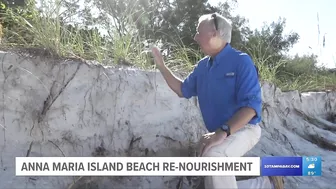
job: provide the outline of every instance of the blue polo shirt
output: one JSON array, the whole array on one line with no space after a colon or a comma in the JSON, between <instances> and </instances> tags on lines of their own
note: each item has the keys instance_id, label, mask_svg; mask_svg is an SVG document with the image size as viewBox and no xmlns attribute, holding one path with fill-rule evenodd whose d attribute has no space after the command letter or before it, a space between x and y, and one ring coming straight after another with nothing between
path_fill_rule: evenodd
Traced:
<instances>
[{"instance_id":1,"label":"blue polo shirt","mask_svg":"<svg viewBox=\"0 0 336 189\"><path fill-rule=\"evenodd\" d=\"M248 123L255 124L261 122L261 112L262 106L261 89L256 68L251 57L247 54L232 48L230 44L227 44L221 51L219 54L212 58L206 57L199 61L199 62L194 69L182 83L182 92L184 97L188 99L193 96L197 96L205 125L209 132L213 132L228 121L240 108L245 107L253 108L256 112L256 116Z\"/></svg>"}]
</instances>

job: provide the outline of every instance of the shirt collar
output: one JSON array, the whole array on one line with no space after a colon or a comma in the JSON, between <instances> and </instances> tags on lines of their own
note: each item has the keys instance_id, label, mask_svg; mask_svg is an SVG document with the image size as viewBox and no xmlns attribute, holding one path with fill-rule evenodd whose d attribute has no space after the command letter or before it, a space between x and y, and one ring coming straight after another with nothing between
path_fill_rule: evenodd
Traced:
<instances>
[{"instance_id":1,"label":"shirt collar","mask_svg":"<svg viewBox=\"0 0 336 189\"><path fill-rule=\"evenodd\" d=\"M218 61L225 56L226 55L227 55L231 48L232 48L230 44L228 42L227 44L216 56L212 57L210 57L210 61L211 61L215 64L213 65L217 65L217 64L222 61Z\"/></svg>"}]
</instances>

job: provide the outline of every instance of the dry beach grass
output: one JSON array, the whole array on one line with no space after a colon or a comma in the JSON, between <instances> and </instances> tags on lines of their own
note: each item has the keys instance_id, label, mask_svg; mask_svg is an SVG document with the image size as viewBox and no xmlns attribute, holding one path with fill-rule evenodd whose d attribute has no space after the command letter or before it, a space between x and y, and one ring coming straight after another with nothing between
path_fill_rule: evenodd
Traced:
<instances>
[{"instance_id":1,"label":"dry beach grass","mask_svg":"<svg viewBox=\"0 0 336 189\"><path fill-rule=\"evenodd\" d=\"M130 32L122 35L113 27L109 32L113 38L109 39L102 39L98 30L84 31L78 28L74 28L62 25L63 21L59 15L66 14L60 10L60 4L48 4L40 16L32 9L18 13L13 9L8 9L2 14L2 18L13 21L13 27L9 29L4 28L3 32L7 39L2 43L1 48L24 49L41 53L66 58L73 58L87 60L94 60L103 65L122 64L139 67L145 69L155 69L149 53L149 44L145 45L137 32L132 32L132 28L134 28L136 23L132 22L127 22ZM272 58L257 45L254 49L248 52L251 55L259 69L260 77L263 81L271 82L275 84L284 91L296 90L303 91L316 91L335 90L336 86L336 71L330 70L317 70L304 62L288 62L288 60L281 60L272 64L276 66L269 66L267 61ZM173 53L166 59L167 64L173 71L180 72L190 72L193 68L193 64L203 56L200 51L196 51L188 47L181 43L182 39L176 39L173 45L175 49ZM277 74L282 71L284 64L287 70L294 73L288 73L284 76ZM27 1L30 6L33 2ZM26 14L30 14L29 19ZM298 75L294 74L301 73Z\"/></svg>"}]
</instances>

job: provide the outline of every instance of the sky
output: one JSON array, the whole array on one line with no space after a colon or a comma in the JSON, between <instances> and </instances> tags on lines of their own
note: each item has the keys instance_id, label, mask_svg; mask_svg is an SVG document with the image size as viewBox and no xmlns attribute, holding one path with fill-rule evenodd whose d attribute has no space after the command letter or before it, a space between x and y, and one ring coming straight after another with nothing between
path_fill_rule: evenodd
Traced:
<instances>
[{"instance_id":1,"label":"sky","mask_svg":"<svg viewBox=\"0 0 336 189\"><path fill-rule=\"evenodd\" d=\"M270 23L279 19L279 17L286 18L286 23L285 34L293 31L298 33L300 37L299 41L289 53L293 55L297 53L300 55L314 53L319 55L319 66L323 66L329 68L336 68L336 13L335 9L336 5L336 0L237 0L237 4L233 13L233 15L239 14L245 17L249 20L249 24L251 28L261 28L265 22ZM209 0L209 3L216 5L221 0ZM322 49L322 44L324 33L325 35L325 47ZM320 37L318 37L318 16L319 18ZM321 64L322 61L324 65Z\"/></svg>"}]
</instances>

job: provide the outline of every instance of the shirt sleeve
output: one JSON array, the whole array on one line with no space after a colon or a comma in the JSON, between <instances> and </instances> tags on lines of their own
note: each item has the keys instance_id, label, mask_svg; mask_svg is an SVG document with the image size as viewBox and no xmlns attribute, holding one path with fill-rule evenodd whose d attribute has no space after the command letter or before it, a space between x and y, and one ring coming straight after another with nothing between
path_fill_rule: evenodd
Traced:
<instances>
[{"instance_id":1,"label":"shirt sleeve","mask_svg":"<svg viewBox=\"0 0 336 189\"><path fill-rule=\"evenodd\" d=\"M197 82L198 68L198 64L182 83L181 89L183 96L187 99L191 98L193 96L197 96Z\"/></svg>"},{"instance_id":2,"label":"shirt sleeve","mask_svg":"<svg viewBox=\"0 0 336 189\"><path fill-rule=\"evenodd\" d=\"M237 99L239 108L245 107L249 107L255 110L256 114L256 117L261 117L262 106L261 91L261 87L260 85L257 71L252 59L251 59L249 55L245 54L241 54L239 58L237 74Z\"/></svg>"}]
</instances>

